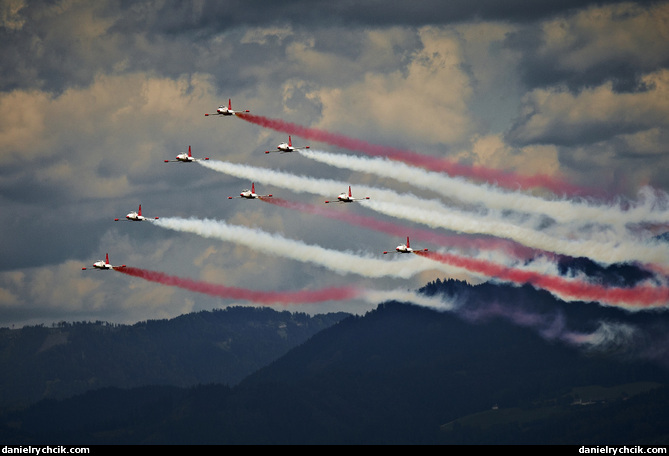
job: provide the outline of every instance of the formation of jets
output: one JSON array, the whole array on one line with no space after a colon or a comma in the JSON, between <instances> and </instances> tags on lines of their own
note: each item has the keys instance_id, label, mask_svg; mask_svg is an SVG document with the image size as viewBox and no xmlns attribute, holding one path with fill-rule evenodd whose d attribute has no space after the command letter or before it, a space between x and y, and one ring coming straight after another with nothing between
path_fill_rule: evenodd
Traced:
<instances>
[{"instance_id":1,"label":"formation of jets","mask_svg":"<svg viewBox=\"0 0 669 456\"><path fill-rule=\"evenodd\" d=\"M231 101L231 99L229 99L228 106L226 107L222 105L217 108L216 113L205 113L205 116L216 116L220 115L225 116L231 116L241 112L251 112L248 110L240 111L236 111L232 110Z\"/></svg>"},{"instance_id":2,"label":"formation of jets","mask_svg":"<svg viewBox=\"0 0 669 456\"><path fill-rule=\"evenodd\" d=\"M407 236L407 240L406 244L403 244L396 247L395 251L398 253L412 253L421 250L421 249L413 249L410 247L409 236ZM427 247L421 251L428 251ZM382 253L387 254L388 252L389 251L385 251Z\"/></svg>"},{"instance_id":3,"label":"formation of jets","mask_svg":"<svg viewBox=\"0 0 669 456\"><path fill-rule=\"evenodd\" d=\"M92 265L94 269L107 270L111 270L115 268L122 268L126 267L126 265L116 266L111 265L109 262L109 257L107 252L105 260L99 260L93 263L93 265ZM86 270L87 268L82 266L82 270Z\"/></svg>"},{"instance_id":4,"label":"formation of jets","mask_svg":"<svg viewBox=\"0 0 669 456\"><path fill-rule=\"evenodd\" d=\"M196 158L192 156L191 148L190 144L187 153L183 153L176 156L175 160L164 160L165 163L172 162L193 162L199 160L209 160L209 157L201 158Z\"/></svg>"},{"instance_id":5,"label":"formation of jets","mask_svg":"<svg viewBox=\"0 0 669 456\"><path fill-rule=\"evenodd\" d=\"M365 200L370 199L370 197L358 198L353 198L352 196L351 187L349 186L348 190L348 194L344 193L342 193L337 197L337 201L330 201L328 200L324 202L326 203L335 202L344 203L348 203L356 201Z\"/></svg>"},{"instance_id":6,"label":"formation of jets","mask_svg":"<svg viewBox=\"0 0 669 456\"><path fill-rule=\"evenodd\" d=\"M255 192L255 187L253 182L251 188L252 189L246 189L241 192L240 195L235 197L229 196L228 199L239 198L253 199L261 197L272 197L272 194L266 195L257 195Z\"/></svg>"},{"instance_id":7,"label":"formation of jets","mask_svg":"<svg viewBox=\"0 0 669 456\"><path fill-rule=\"evenodd\" d=\"M293 146L291 137L289 134L288 141L277 145L276 150L264 152L268 154L272 152L288 153L304 149L309 149L311 146ZM227 107L222 105L217 108L216 113L205 113L205 116L231 116L241 113L250 112L249 110L235 111L232 108L231 99L229 99ZM200 160L209 160L209 157L197 158L192 156L191 146L189 145L187 153L178 154L174 160L164 160L165 163L172 162L179 162L188 163ZM336 201L325 201L325 203L337 202L340 203L348 203L370 199L370 197L358 198L353 198L351 188L349 185L348 193L342 193L338 196ZM253 199L265 197L272 197L272 194L264 195L259 195L255 193L255 185L252 181L251 189L246 189L241 192L239 196L234 197L230 196L228 199L238 198ZM149 221L159 219L159 217L150 218L142 215L142 208L140 204L137 212L133 211L127 214L124 221ZM105 260L100 260L93 263L93 269L110 270L117 268L123 268L127 265L114 266L109 263L109 256L106 254ZM417 251L410 247L409 238L407 235L407 243L396 247L395 251L398 253L413 253ZM88 270L85 266L81 270ZM115 221L121 220L116 217ZM382 253L386 254L389 252L385 251ZM428 251L428 249L423 249L423 251Z\"/></svg>"},{"instance_id":8,"label":"formation of jets","mask_svg":"<svg viewBox=\"0 0 669 456\"><path fill-rule=\"evenodd\" d=\"M150 221L151 219L142 215L142 210L141 205L140 203L138 211L132 211L125 216L125 221ZM117 218L116 217L115 221L119 221L121 219ZM159 219L159 217L155 217L152 219Z\"/></svg>"},{"instance_id":9,"label":"formation of jets","mask_svg":"<svg viewBox=\"0 0 669 456\"><path fill-rule=\"evenodd\" d=\"M280 144L276 147L277 151L267 151L264 153L268 154L271 152L289 153L292 152L303 149L308 149L311 147L309 146L304 146L296 147L292 146L292 140L290 135L289 134L288 142L286 144L285 142Z\"/></svg>"}]
</instances>

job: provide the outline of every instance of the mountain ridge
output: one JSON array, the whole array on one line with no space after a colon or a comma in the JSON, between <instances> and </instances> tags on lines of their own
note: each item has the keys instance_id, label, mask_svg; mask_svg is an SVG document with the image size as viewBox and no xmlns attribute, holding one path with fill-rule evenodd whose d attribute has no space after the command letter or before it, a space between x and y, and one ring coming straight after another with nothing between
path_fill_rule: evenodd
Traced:
<instances>
[{"instance_id":1,"label":"mountain ridge","mask_svg":"<svg viewBox=\"0 0 669 456\"><path fill-rule=\"evenodd\" d=\"M238 307L190 313L171 319L142 321L131 325L112 324L101 322L60 323L52 327L36 326L13 329L4 328L0 330L0 384L5 392L0 399L0 408L24 406L41 399L53 398L61 399L93 389L113 386L124 388L163 384L184 387L215 382L234 385L251 372L286 352L320 330L345 318L349 314L341 313L322 314L311 316L268 308Z\"/></svg>"},{"instance_id":2,"label":"mountain ridge","mask_svg":"<svg viewBox=\"0 0 669 456\"><path fill-rule=\"evenodd\" d=\"M669 371L658 357L651 358L646 350L667 327L666 313L637 314L587 303L565 303L548 294L529 287L512 287L493 284L476 286L450 280L431 283L422 290L425 294L467 295L463 309L445 312L389 300L363 316L350 315L318 332L277 359L254 371L234 386L212 384L186 388L146 387L142 390L97 390L59 401L42 401L20 412L4 414L0 434L26 444L37 442L203 444L306 444L581 443L622 444L669 441ZM622 343L597 347L572 345L540 325L519 324L518 312L542 317L560 315L561 331L573 326L583 334L597 328L603 318L610 324L651 325L641 338L623 339ZM560 402L575 387L614 387L637 382L656 382L659 386L651 391L595 407L570 407ZM504 410L537 408L554 402L563 407L560 414L529 422L507 422L492 428L472 427L465 417L497 407ZM443 424L459 422L457 432L444 432ZM504 306L517 312L511 319L504 311ZM85 420L81 415L82 409L91 411ZM484 313L493 306L496 312Z\"/></svg>"}]
</instances>

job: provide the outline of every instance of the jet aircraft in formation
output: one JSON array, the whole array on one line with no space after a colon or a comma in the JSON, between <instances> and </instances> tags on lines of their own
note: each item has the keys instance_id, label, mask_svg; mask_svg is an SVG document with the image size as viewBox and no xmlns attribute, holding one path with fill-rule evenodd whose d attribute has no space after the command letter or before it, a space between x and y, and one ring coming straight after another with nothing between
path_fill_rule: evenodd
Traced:
<instances>
[{"instance_id":1,"label":"jet aircraft in formation","mask_svg":"<svg viewBox=\"0 0 669 456\"><path fill-rule=\"evenodd\" d=\"M277 146L276 151L266 151L265 153L275 152L288 153L303 149L309 149L311 146L303 146L297 147L292 145L292 137L289 135L287 143L282 143ZM227 108L222 105L218 107L215 114L206 113L205 116L230 116L244 112L250 112L249 110L239 111L232 110L231 99L229 99ZM175 160L164 160L165 163L172 162L183 162L188 163L200 160L209 160L209 157L197 158L192 156L191 147L190 145L187 153L183 153L176 156ZM370 199L370 197L358 198L353 198L351 188L349 185L348 193L342 193L338 196L336 201L325 201L325 203L335 202L346 203L363 200ZM264 197L272 197L272 194L264 195L259 195L255 193L255 185L253 182L250 190L246 189L241 192L239 196L235 197L230 196L229 199L238 198L254 199ZM106 254L105 260L100 260L93 263L93 269L108 270L116 268L123 268L127 265L116 266L110 265L108 254ZM150 221L151 219L142 215L141 203L137 212L133 211L126 215L125 221ZM417 251L410 247L409 237L407 235L407 243L396 247L395 251L398 253L413 253ZM85 266L81 270L88 270ZM114 221L120 221L117 217ZM384 255L390 252L384 251ZM154 217L154 219L159 219L159 217ZM428 251L427 248L422 251Z\"/></svg>"},{"instance_id":2,"label":"jet aircraft in formation","mask_svg":"<svg viewBox=\"0 0 669 456\"><path fill-rule=\"evenodd\" d=\"M261 197L272 197L272 194L266 195L257 195L255 192L255 187L253 182L250 190L246 189L241 192L239 196L233 197L231 196L227 199L240 198L253 199Z\"/></svg>"},{"instance_id":3,"label":"jet aircraft in formation","mask_svg":"<svg viewBox=\"0 0 669 456\"><path fill-rule=\"evenodd\" d=\"M403 244L396 247L395 251L398 253L413 253L421 249L413 249L410 247L409 236L407 236L407 240L406 244ZM425 251L428 251L427 247L426 248L421 250ZM389 251L385 251L382 253L387 254L388 252Z\"/></svg>"},{"instance_id":4,"label":"jet aircraft in formation","mask_svg":"<svg viewBox=\"0 0 669 456\"><path fill-rule=\"evenodd\" d=\"M276 151L267 151L264 153L268 154L272 152L288 153L303 149L308 149L311 147L309 146L302 146L298 147L292 146L292 140L290 134L287 143L282 143L277 146Z\"/></svg>"},{"instance_id":5,"label":"jet aircraft in formation","mask_svg":"<svg viewBox=\"0 0 669 456\"><path fill-rule=\"evenodd\" d=\"M184 153L177 155L175 160L164 160L165 163L172 162L187 162L185 163L193 162L199 160L209 160L209 157L201 158L196 158L192 156L191 150L191 146L189 144L188 153Z\"/></svg>"},{"instance_id":6,"label":"jet aircraft in formation","mask_svg":"<svg viewBox=\"0 0 669 456\"><path fill-rule=\"evenodd\" d=\"M231 116L241 112L251 112L248 110L240 111L236 111L232 110L231 103L231 99L229 99L228 106L226 107L222 105L217 108L216 113L205 113L205 116L220 116L218 115L227 116Z\"/></svg>"},{"instance_id":7,"label":"jet aircraft in formation","mask_svg":"<svg viewBox=\"0 0 669 456\"><path fill-rule=\"evenodd\" d=\"M106 270L110 270L116 268L122 268L126 267L126 265L116 266L111 265L109 262L108 254L107 252L105 260L101 260L97 261L92 265L94 269ZM87 268L82 266L82 270L86 270Z\"/></svg>"},{"instance_id":8,"label":"jet aircraft in formation","mask_svg":"<svg viewBox=\"0 0 669 456\"><path fill-rule=\"evenodd\" d=\"M358 198L353 198L352 196L351 187L349 186L348 190L348 194L344 193L342 193L337 197L337 201L325 201L325 203L335 202L344 203L348 203L356 201L365 200L370 199L370 197Z\"/></svg>"},{"instance_id":9,"label":"jet aircraft in formation","mask_svg":"<svg viewBox=\"0 0 669 456\"><path fill-rule=\"evenodd\" d=\"M150 221L151 219L142 215L142 212L141 203L137 212L133 211L132 211L125 216L125 221ZM116 217L115 221L119 221L121 219L117 218ZM154 219L159 219L159 217L154 217Z\"/></svg>"}]
</instances>

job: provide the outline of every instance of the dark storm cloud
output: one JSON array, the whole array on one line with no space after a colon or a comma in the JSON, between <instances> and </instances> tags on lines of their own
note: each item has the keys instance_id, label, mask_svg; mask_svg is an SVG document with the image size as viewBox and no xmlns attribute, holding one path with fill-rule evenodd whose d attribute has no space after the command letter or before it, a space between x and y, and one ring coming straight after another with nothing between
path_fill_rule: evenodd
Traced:
<instances>
[{"instance_id":1,"label":"dark storm cloud","mask_svg":"<svg viewBox=\"0 0 669 456\"><path fill-rule=\"evenodd\" d=\"M206 2L185 2L175 0L161 3L159 7L149 6L135 8L133 1L121 3L121 9L131 11L118 26L132 29L143 24L148 30L164 33L183 33L195 30L208 29L215 32L241 26L275 25L288 24L307 27L340 26L388 26L405 25L412 26L446 24L472 20L528 21L591 5L616 4L622 1L549 0L541 2L518 0L501 2L497 0L454 0L446 2L439 0L422 0L411 2L400 0L369 0L365 1L345 0L334 2L327 0L291 0L278 2L273 0Z\"/></svg>"},{"instance_id":2,"label":"dark storm cloud","mask_svg":"<svg viewBox=\"0 0 669 456\"><path fill-rule=\"evenodd\" d=\"M96 2L68 7L52 2L32 2L16 13L24 20L21 28L0 27L0 58L4 62L0 74L0 91L36 87L57 93L70 86L87 85L99 72L152 70L171 77L185 72L213 70L220 66L219 77L227 76L224 63L230 56L203 53L198 44L205 44L214 36L245 27L291 27L314 31L329 27L342 27L328 43L346 43L348 28L451 24L470 20L523 21L534 20L590 4L620 3L616 1L607 2L561 1L532 2L526 0L509 2L460 0L445 2L433 0L416 2L396 1L341 2L296 0L292 1L234 1ZM237 80L226 78L226 85L243 87L255 83L252 79ZM536 79L537 75L528 70L528 79ZM244 52L248 56L262 57L254 52ZM354 45L349 47L349 52L356 52ZM537 59L536 64L546 63L541 59Z\"/></svg>"},{"instance_id":3,"label":"dark storm cloud","mask_svg":"<svg viewBox=\"0 0 669 456\"><path fill-rule=\"evenodd\" d=\"M590 11L586 8L575 11L568 11L547 21L528 24L509 34L504 45L519 52L521 56L519 68L524 81L529 88L544 87L560 84L576 93L585 87L593 87L610 81L615 92L630 92L647 90L647 86L641 80L643 75L669 66L669 49L666 45L668 24L663 2L633 2L602 8L595 4Z\"/></svg>"}]
</instances>

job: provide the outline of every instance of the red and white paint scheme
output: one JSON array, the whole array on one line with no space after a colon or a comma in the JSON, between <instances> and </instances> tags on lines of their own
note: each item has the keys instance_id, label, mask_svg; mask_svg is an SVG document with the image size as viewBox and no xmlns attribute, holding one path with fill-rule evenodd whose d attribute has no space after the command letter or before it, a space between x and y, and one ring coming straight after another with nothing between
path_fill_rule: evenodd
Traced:
<instances>
[{"instance_id":1,"label":"red and white paint scheme","mask_svg":"<svg viewBox=\"0 0 669 456\"><path fill-rule=\"evenodd\" d=\"M193 162L199 160L209 160L209 157L201 158L196 158L192 156L191 148L190 144L187 153L183 153L176 156L175 160L164 160L165 163L172 162Z\"/></svg>"},{"instance_id":2,"label":"red and white paint scheme","mask_svg":"<svg viewBox=\"0 0 669 456\"><path fill-rule=\"evenodd\" d=\"M308 149L311 147L309 146L302 146L296 147L292 145L292 140L290 135L289 136L288 141L286 144L285 142L278 145L276 151L267 151L264 153L268 154L271 152L289 153L292 152L303 149Z\"/></svg>"},{"instance_id":3,"label":"red and white paint scheme","mask_svg":"<svg viewBox=\"0 0 669 456\"><path fill-rule=\"evenodd\" d=\"M111 265L109 262L108 254L107 252L105 260L100 260L93 263L93 269L108 270L114 269L117 268L125 268L126 266L127 265L115 266ZM82 270L86 270L87 268L82 266Z\"/></svg>"},{"instance_id":4,"label":"red and white paint scheme","mask_svg":"<svg viewBox=\"0 0 669 456\"><path fill-rule=\"evenodd\" d=\"M352 196L351 187L349 186L348 190L348 194L344 193L342 193L337 197L337 201L325 201L325 203L335 202L344 203L349 203L351 202L370 199L370 197L358 198L353 198Z\"/></svg>"},{"instance_id":5,"label":"red and white paint scheme","mask_svg":"<svg viewBox=\"0 0 669 456\"><path fill-rule=\"evenodd\" d=\"M239 198L253 199L257 198L268 197L272 197L272 194L264 195L257 195L255 192L255 187L253 182L250 190L246 189L241 192L239 196L235 197L230 196L228 199Z\"/></svg>"},{"instance_id":6,"label":"red and white paint scheme","mask_svg":"<svg viewBox=\"0 0 669 456\"><path fill-rule=\"evenodd\" d=\"M139 211L132 211L125 216L125 221L149 221L153 220L151 218L143 216L142 213L142 208L140 203L138 210ZM119 221L121 219L117 218L116 217L115 221ZM153 219L159 219L159 217L154 217Z\"/></svg>"},{"instance_id":7,"label":"red and white paint scheme","mask_svg":"<svg viewBox=\"0 0 669 456\"><path fill-rule=\"evenodd\" d=\"M403 244L396 247L395 251L398 253L413 253L419 251L420 249L416 250L411 248L410 245L409 236L407 236L407 240L406 244ZM428 251L427 247L426 249L422 249L422 251ZM385 251L382 253L387 254L388 252L389 251Z\"/></svg>"},{"instance_id":8,"label":"red and white paint scheme","mask_svg":"<svg viewBox=\"0 0 669 456\"><path fill-rule=\"evenodd\" d=\"M232 110L231 103L231 99L229 99L228 106L226 107L222 105L217 108L216 113L205 113L205 116L216 116L220 115L225 116L231 116L241 112L251 112L248 110L240 111L236 111Z\"/></svg>"}]
</instances>

